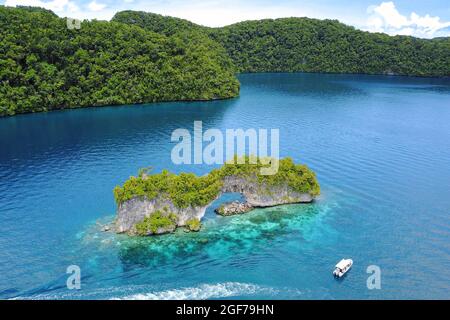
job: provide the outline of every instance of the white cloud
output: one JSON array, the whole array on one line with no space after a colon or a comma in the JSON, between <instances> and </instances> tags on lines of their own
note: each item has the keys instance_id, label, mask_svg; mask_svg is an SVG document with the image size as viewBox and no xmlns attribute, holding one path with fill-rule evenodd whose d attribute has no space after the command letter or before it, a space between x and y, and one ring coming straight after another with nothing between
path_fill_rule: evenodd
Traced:
<instances>
[{"instance_id":1,"label":"white cloud","mask_svg":"<svg viewBox=\"0 0 450 320\"><path fill-rule=\"evenodd\" d=\"M411 13L409 17L401 14L395 6L394 2L383 2L377 6L371 6L366 10L370 15L367 21L367 25L366 30L374 32L382 32L394 35L413 35L411 36L430 38L439 35L450 35L450 32L446 31L445 29L450 27L450 22L442 22L439 17L433 17L428 14L424 16L420 16L414 12Z\"/></svg>"},{"instance_id":2,"label":"white cloud","mask_svg":"<svg viewBox=\"0 0 450 320\"><path fill-rule=\"evenodd\" d=\"M450 22L442 21L439 16L422 15L412 12L408 15L399 12L393 1L387 1L367 7L367 14L357 14L351 10L336 10L336 6L314 4L301 6L283 1L257 6L253 3L240 0L157 0L153 1L145 0L120 0L105 6L106 0L5 0L5 6L11 6L22 5L43 7L51 10L62 17L69 17L81 19L93 19L110 20L117 11L126 10L139 10L173 16L186 19L204 25L218 27L245 20L252 20L270 18L289 17L293 16L300 17L307 16L322 19L326 18L337 19L361 29L373 32L382 32L394 35L398 34L429 38L439 36L450 36Z\"/></svg>"},{"instance_id":3,"label":"white cloud","mask_svg":"<svg viewBox=\"0 0 450 320\"><path fill-rule=\"evenodd\" d=\"M59 16L64 17L68 17L80 19L98 19L107 20L111 19L115 12L115 11L110 9L106 9L106 5L98 3L95 0L89 3L82 11L79 6L75 2L78 0L5 0L5 6L9 6L13 7L18 6L32 6L45 8L51 10Z\"/></svg>"},{"instance_id":4,"label":"white cloud","mask_svg":"<svg viewBox=\"0 0 450 320\"><path fill-rule=\"evenodd\" d=\"M5 6L9 6L14 7L19 5L24 6L32 6L45 8L54 11L55 13L76 12L79 10L78 6L74 3L68 0L54 0L50 1L32 0L5 0Z\"/></svg>"},{"instance_id":5,"label":"white cloud","mask_svg":"<svg viewBox=\"0 0 450 320\"><path fill-rule=\"evenodd\" d=\"M97 12L102 10L107 6L104 4L97 3L95 0L93 1L88 4L88 8L92 11Z\"/></svg>"}]
</instances>

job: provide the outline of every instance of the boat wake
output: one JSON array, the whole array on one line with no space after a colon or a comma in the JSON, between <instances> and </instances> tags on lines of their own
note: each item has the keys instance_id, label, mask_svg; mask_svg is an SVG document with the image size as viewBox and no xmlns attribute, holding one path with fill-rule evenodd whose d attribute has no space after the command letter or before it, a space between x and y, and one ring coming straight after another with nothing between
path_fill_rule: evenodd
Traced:
<instances>
[{"instance_id":1,"label":"boat wake","mask_svg":"<svg viewBox=\"0 0 450 320\"><path fill-rule=\"evenodd\" d=\"M121 298L114 298L112 299L127 300L204 300L209 299L242 296L249 296L257 294L272 295L277 295L278 290L268 287L261 286L249 283L229 282L224 283L210 284L203 284L196 287L189 287L178 289L174 289L156 292L141 293L125 296Z\"/></svg>"},{"instance_id":2,"label":"boat wake","mask_svg":"<svg viewBox=\"0 0 450 320\"><path fill-rule=\"evenodd\" d=\"M286 292L292 290L280 290L266 286L262 286L250 283L230 282L210 284L201 284L197 286L177 288L179 289L156 290L148 286L127 286L117 287L99 288L91 290L84 290L72 292L62 292L44 293L28 295L22 295L11 299L15 300L60 300L85 299L136 300L197 300L218 299L232 297L254 297L254 295L268 297L275 297L281 292ZM297 296L302 295L299 291L296 290L290 294Z\"/></svg>"}]
</instances>

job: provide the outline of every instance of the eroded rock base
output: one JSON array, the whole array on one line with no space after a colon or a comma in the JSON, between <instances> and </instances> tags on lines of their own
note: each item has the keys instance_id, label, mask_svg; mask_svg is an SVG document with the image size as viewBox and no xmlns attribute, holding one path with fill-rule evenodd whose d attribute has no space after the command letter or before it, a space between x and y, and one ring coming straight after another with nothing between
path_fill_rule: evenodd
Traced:
<instances>
[{"instance_id":1,"label":"eroded rock base","mask_svg":"<svg viewBox=\"0 0 450 320\"><path fill-rule=\"evenodd\" d=\"M238 214L242 214L250 211L254 209L254 207L247 202L246 202L232 201L234 202L230 202L223 204L215 210L216 213L223 216L229 216Z\"/></svg>"}]
</instances>

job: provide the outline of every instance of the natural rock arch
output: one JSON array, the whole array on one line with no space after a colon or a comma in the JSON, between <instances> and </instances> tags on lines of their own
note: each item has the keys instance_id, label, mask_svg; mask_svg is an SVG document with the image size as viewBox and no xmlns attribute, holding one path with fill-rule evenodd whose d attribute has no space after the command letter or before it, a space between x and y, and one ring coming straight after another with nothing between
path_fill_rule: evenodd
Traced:
<instances>
[{"instance_id":1,"label":"natural rock arch","mask_svg":"<svg viewBox=\"0 0 450 320\"><path fill-rule=\"evenodd\" d=\"M115 194L118 205L116 224L116 231L120 233L126 232L130 234L158 234L172 231L177 227L189 225L193 222L201 220L209 206L224 193L239 193L243 196L250 207L268 207L285 204L311 202L319 194L320 189L313 172L305 166L294 164L290 158L280 159L279 177L260 177L253 167L248 169L249 164L225 165L222 169L216 170L205 176L200 177L190 174L173 175L167 172L154 175L142 174L138 177L133 177L121 187L115 188ZM194 196L196 192L202 194L200 201L187 202L185 195L189 193L189 201ZM203 189L192 191L192 185ZM162 186L160 191L154 185ZM184 184L186 190L182 189Z\"/></svg>"}]
</instances>

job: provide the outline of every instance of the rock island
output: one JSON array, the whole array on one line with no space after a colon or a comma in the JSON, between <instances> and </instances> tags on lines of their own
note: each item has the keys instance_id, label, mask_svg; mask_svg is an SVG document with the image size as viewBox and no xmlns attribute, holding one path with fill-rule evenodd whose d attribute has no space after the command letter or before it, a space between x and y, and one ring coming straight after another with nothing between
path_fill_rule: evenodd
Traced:
<instances>
[{"instance_id":1,"label":"rock island","mask_svg":"<svg viewBox=\"0 0 450 320\"><path fill-rule=\"evenodd\" d=\"M121 186L117 186L114 190L115 199L118 205L117 216L115 223L116 232L143 236L160 234L172 232L178 227L183 227L188 231L198 231L201 227L201 220L211 203L225 193L240 193L245 199L244 203L230 203L217 208L216 212L222 215L228 215L248 212L254 208L268 207L286 204L312 202L320 193L320 188L315 175L306 165L295 164L291 158L280 159L278 172L273 175L261 175L259 169L267 163L259 160L251 162L249 157L244 157L244 161L238 161L236 156L235 161L231 163L226 163L222 167L202 176L198 176L192 173L182 173L178 175L164 170L160 173L151 174L146 170L141 170L137 177L131 177Z\"/></svg>"}]
</instances>

